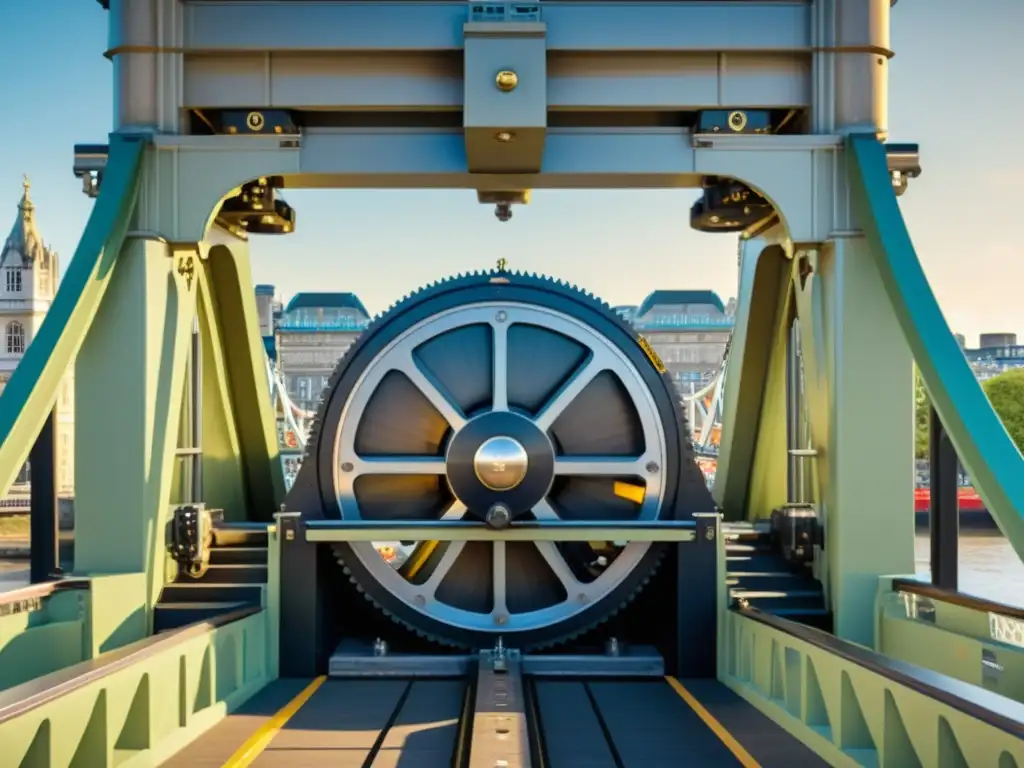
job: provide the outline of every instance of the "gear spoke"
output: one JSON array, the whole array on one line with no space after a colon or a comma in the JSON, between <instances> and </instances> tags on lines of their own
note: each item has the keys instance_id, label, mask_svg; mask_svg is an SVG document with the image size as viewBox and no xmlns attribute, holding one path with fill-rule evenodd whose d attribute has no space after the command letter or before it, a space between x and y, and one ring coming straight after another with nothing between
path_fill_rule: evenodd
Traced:
<instances>
[{"instance_id":1,"label":"gear spoke","mask_svg":"<svg viewBox=\"0 0 1024 768\"><path fill-rule=\"evenodd\" d=\"M492 410L497 411L508 411L508 322L493 322L492 326L493 350L493 401Z\"/></svg>"},{"instance_id":2,"label":"gear spoke","mask_svg":"<svg viewBox=\"0 0 1024 768\"><path fill-rule=\"evenodd\" d=\"M457 521L462 520L468 510L466 506L460 501L456 499L452 503L442 515L439 519L443 521Z\"/></svg>"},{"instance_id":3,"label":"gear spoke","mask_svg":"<svg viewBox=\"0 0 1024 768\"><path fill-rule=\"evenodd\" d=\"M454 566L457 560L464 550L467 542L463 541L451 541L448 545L443 554L421 588L421 592L428 602L436 600L436 593L444 579Z\"/></svg>"},{"instance_id":4,"label":"gear spoke","mask_svg":"<svg viewBox=\"0 0 1024 768\"><path fill-rule=\"evenodd\" d=\"M598 374L607 368L607 362L600 356L595 354L590 356L550 400L536 417L535 422L540 429L547 431L561 415Z\"/></svg>"},{"instance_id":5,"label":"gear spoke","mask_svg":"<svg viewBox=\"0 0 1024 768\"><path fill-rule=\"evenodd\" d=\"M545 498L532 508L532 513L537 521L550 520L559 520L560 516L548 500Z\"/></svg>"},{"instance_id":6,"label":"gear spoke","mask_svg":"<svg viewBox=\"0 0 1024 768\"><path fill-rule=\"evenodd\" d=\"M583 586L576 577L556 544L549 541L535 541L534 544L552 572L562 585L570 601L579 592Z\"/></svg>"},{"instance_id":7,"label":"gear spoke","mask_svg":"<svg viewBox=\"0 0 1024 768\"><path fill-rule=\"evenodd\" d=\"M446 473L444 458L429 456L375 456L373 457L359 457L352 462L351 474L355 477L366 475L438 475Z\"/></svg>"},{"instance_id":8,"label":"gear spoke","mask_svg":"<svg viewBox=\"0 0 1024 768\"><path fill-rule=\"evenodd\" d=\"M556 459L555 468L556 475L590 476L645 476L645 457L584 456L579 457L560 457Z\"/></svg>"},{"instance_id":9,"label":"gear spoke","mask_svg":"<svg viewBox=\"0 0 1024 768\"><path fill-rule=\"evenodd\" d=\"M454 431L462 428L466 422L466 417L459 408L444 392L441 386L419 366L410 353L399 358L393 368L404 374L449 424Z\"/></svg>"},{"instance_id":10,"label":"gear spoke","mask_svg":"<svg viewBox=\"0 0 1024 768\"><path fill-rule=\"evenodd\" d=\"M492 565L492 592L493 596L492 613L495 623L499 624L506 623L508 619L507 594L507 573L506 542L496 540L493 544Z\"/></svg>"}]
</instances>

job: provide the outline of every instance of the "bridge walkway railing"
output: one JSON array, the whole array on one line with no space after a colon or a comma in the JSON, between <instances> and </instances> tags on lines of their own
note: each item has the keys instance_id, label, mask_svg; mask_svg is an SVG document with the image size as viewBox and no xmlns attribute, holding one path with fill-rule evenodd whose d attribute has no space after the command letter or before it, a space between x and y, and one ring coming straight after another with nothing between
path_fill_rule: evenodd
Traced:
<instances>
[{"instance_id":1,"label":"bridge walkway railing","mask_svg":"<svg viewBox=\"0 0 1024 768\"><path fill-rule=\"evenodd\" d=\"M834 766L990 766L994 768L1021 768L1024 764L1024 704L983 688L840 639L828 633L749 608L732 607L725 610L720 625L719 679Z\"/></svg>"},{"instance_id":2,"label":"bridge walkway railing","mask_svg":"<svg viewBox=\"0 0 1024 768\"><path fill-rule=\"evenodd\" d=\"M264 605L248 607L182 628L153 635L90 658L92 607L86 597L73 611L74 599L90 595L91 579L68 580L17 590L17 601L6 595L0 598L0 630L17 617L24 631L6 630L26 646L17 658L44 659L62 643L66 643L65 655L50 662L49 669L26 668L0 692L0 753L3 764L35 768L76 765L128 768L160 764L241 705L277 677L279 552L275 526L269 526L268 589ZM7 670L9 645L0 651L0 668ZM27 609L2 613L3 606L20 605ZM34 610L29 610L30 593L37 594Z\"/></svg>"},{"instance_id":3,"label":"bridge walkway railing","mask_svg":"<svg viewBox=\"0 0 1024 768\"><path fill-rule=\"evenodd\" d=\"M1024 609L942 588L910 578L887 578L880 580L876 606L876 650L892 658L909 661L1024 704Z\"/></svg>"}]
</instances>

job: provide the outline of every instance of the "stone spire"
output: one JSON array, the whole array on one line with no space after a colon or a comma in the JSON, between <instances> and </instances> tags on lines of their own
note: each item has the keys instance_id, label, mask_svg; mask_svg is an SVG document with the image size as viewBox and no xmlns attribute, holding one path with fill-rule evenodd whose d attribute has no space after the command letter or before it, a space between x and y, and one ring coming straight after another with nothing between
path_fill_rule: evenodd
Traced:
<instances>
[{"instance_id":1,"label":"stone spire","mask_svg":"<svg viewBox=\"0 0 1024 768\"><path fill-rule=\"evenodd\" d=\"M49 269L54 255L44 244L35 224L35 206L30 197L30 182L27 175L22 178L23 194L17 207L18 211L14 224L0 252L0 266L10 265L12 258L18 258L20 262L19 266L37 266Z\"/></svg>"}]
</instances>

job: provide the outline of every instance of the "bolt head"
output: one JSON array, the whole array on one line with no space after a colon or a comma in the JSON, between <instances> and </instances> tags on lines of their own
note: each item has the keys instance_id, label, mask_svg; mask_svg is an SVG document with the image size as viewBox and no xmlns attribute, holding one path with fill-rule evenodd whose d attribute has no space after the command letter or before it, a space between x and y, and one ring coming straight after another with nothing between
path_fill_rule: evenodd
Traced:
<instances>
[{"instance_id":1,"label":"bolt head","mask_svg":"<svg viewBox=\"0 0 1024 768\"><path fill-rule=\"evenodd\" d=\"M647 472L653 474L659 472L659 465L655 462L652 461L647 463L645 468Z\"/></svg>"},{"instance_id":2,"label":"bolt head","mask_svg":"<svg viewBox=\"0 0 1024 768\"><path fill-rule=\"evenodd\" d=\"M511 521L511 512L508 507L501 504L494 504L488 511L485 518L486 523L493 528L499 529L506 528Z\"/></svg>"}]
</instances>

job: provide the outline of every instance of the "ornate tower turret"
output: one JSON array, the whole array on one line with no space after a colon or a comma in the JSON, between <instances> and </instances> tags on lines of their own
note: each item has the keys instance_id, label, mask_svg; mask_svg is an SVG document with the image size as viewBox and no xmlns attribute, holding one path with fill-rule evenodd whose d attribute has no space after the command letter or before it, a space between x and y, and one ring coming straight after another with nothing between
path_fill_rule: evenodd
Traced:
<instances>
[{"instance_id":1,"label":"ornate tower turret","mask_svg":"<svg viewBox=\"0 0 1024 768\"><path fill-rule=\"evenodd\" d=\"M0 250L0 392L6 384L41 325L56 293L59 275L58 255L45 244L36 224L36 207L31 198L29 178L25 176L22 183L23 190L13 225ZM61 390L56 406L58 410L58 485L67 491L73 481L73 379L70 373ZM28 479L29 473L23 472L22 480Z\"/></svg>"}]
</instances>

